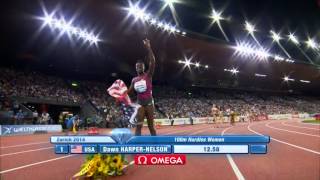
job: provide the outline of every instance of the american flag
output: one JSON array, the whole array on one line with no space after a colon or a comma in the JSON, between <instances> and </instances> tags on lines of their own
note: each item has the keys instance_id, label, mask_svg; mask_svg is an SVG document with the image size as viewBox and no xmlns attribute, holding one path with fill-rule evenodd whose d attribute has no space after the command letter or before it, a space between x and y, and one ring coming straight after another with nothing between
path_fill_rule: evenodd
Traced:
<instances>
[{"instance_id":1,"label":"american flag","mask_svg":"<svg viewBox=\"0 0 320 180\"><path fill-rule=\"evenodd\" d=\"M71 145L70 148L70 152L73 153L82 153L82 145Z\"/></svg>"},{"instance_id":2,"label":"american flag","mask_svg":"<svg viewBox=\"0 0 320 180\"><path fill-rule=\"evenodd\" d=\"M125 92L128 89L124 82L121 80L119 79L117 80L109 87L107 91L108 91L109 95L116 98L117 100L126 104L131 104L131 101L129 97Z\"/></svg>"},{"instance_id":3,"label":"american flag","mask_svg":"<svg viewBox=\"0 0 320 180\"><path fill-rule=\"evenodd\" d=\"M131 102L130 97L124 92L127 90L127 86L125 84L122 80L118 79L109 87L107 91L111 96L116 98L120 103L120 106L123 113L123 117L122 119L125 125L126 124L136 125L135 117L140 106Z\"/></svg>"}]
</instances>

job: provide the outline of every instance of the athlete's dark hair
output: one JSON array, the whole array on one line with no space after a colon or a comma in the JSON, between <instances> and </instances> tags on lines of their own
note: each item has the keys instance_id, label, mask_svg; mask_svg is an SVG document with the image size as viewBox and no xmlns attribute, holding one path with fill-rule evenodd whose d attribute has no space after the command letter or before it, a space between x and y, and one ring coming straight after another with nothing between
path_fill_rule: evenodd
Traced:
<instances>
[{"instance_id":1,"label":"athlete's dark hair","mask_svg":"<svg viewBox=\"0 0 320 180\"><path fill-rule=\"evenodd\" d=\"M138 60L137 60L136 64L139 63L144 64L144 61L140 59Z\"/></svg>"}]
</instances>

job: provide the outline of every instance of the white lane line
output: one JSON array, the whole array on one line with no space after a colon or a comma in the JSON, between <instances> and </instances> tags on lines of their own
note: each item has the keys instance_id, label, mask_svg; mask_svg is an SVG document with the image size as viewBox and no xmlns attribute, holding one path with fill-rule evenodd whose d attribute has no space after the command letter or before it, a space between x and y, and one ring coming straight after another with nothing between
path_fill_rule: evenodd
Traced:
<instances>
[{"instance_id":1,"label":"white lane line","mask_svg":"<svg viewBox=\"0 0 320 180\"><path fill-rule=\"evenodd\" d=\"M10 172L21 169L33 166L40 164L43 164L49 162L58 160L71 157L76 155L72 154L74 155L69 155L57 158L50 159L48 160L42 161L35 163L29 164L22 166L10 169L4 170L5 171L0 171L0 174L2 174ZM175 131L175 133L188 131L193 130L206 129L207 127L203 128L195 128L179 131ZM134 163L134 161L133 161L131 162L130 162L128 166Z\"/></svg>"},{"instance_id":2,"label":"white lane line","mask_svg":"<svg viewBox=\"0 0 320 180\"><path fill-rule=\"evenodd\" d=\"M31 152L45 150L49 149L53 149L55 147L46 147L44 148L34 149L23 151L15 152L13 153L1 154L0 157L13 155L26 153Z\"/></svg>"},{"instance_id":3,"label":"white lane line","mask_svg":"<svg viewBox=\"0 0 320 180\"><path fill-rule=\"evenodd\" d=\"M67 155L69 156L64 156L57 158L50 159L48 160L42 161L35 163L29 164L22 166L14 168L1 171L0 170L0 174L3 174L14 171L25 168L37 165L46 163L59 160L62 159L68 158L76 155Z\"/></svg>"},{"instance_id":4,"label":"white lane line","mask_svg":"<svg viewBox=\"0 0 320 180\"><path fill-rule=\"evenodd\" d=\"M315 130L319 130L320 132L320 127L318 128L305 127L297 126L289 124L288 124L284 121L285 122L280 123L285 126L289 126L299 128L306 129Z\"/></svg>"},{"instance_id":5,"label":"white lane line","mask_svg":"<svg viewBox=\"0 0 320 180\"><path fill-rule=\"evenodd\" d=\"M245 180L244 176L243 175L234 161L231 155L230 154L226 154L228 160L238 180ZM227 130L231 129L233 126L226 128L222 131L221 135L223 136Z\"/></svg>"},{"instance_id":6,"label":"white lane line","mask_svg":"<svg viewBox=\"0 0 320 180\"><path fill-rule=\"evenodd\" d=\"M280 140L274 138L270 136L270 139L276 141L280 143L285 144L289 146L291 146L305 151L313 153L320 155L320 152L306 148L296 145ZM250 128L250 125L248 125L247 128L248 130L256 134L263 136L264 135L260 133L255 131Z\"/></svg>"},{"instance_id":7,"label":"white lane line","mask_svg":"<svg viewBox=\"0 0 320 180\"><path fill-rule=\"evenodd\" d=\"M238 179L239 180L245 180L245 179L241 172L234 161L231 155L229 154L226 155L229 162L232 168Z\"/></svg>"},{"instance_id":8,"label":"white lane line","mask_svg":"<svg viewBox=\"0 0 320 180\"><path fill-rule=\"evenodd\" d=\"M316 135L305 133L295 131L283 129L279 128L273 127L269 125L271 122L266 124L265 125L265 126L271 128L272 129L281 130L279 131L284 131L292 133L305 135L308 136L319 137L320 139L320 136L318 135Z\"/></svg>"},{"instance_id":9,"label":"white lane line","mask_svg":"<svg viewBox=\"0 0 320 180\"><path fill-rule=\"evenodd\" d=\"M46 141L42 141L44 142L38 142L32 143L22 144L9 146L1 147L0 148L3 149L9 148L20 147L32 145L43 144L50 144L50 142Z\"/></svg>"},{"instance_id":10,"label":"white lane line","mask_svg":"<svg viewBox=\"0 0 320 180\"><path fill-rule=\"evenodd\" d=\"M195 130L199 130L195 132L188 135L192 135L197 134L201 132L206 131L210 129L213 129L211 128L208 129L207 127L198 129ZM130 167L129 166L134 164L134 161L131 161L128 165L123 167L123 169L128 168L126 167ZM174 133L167 133L163 135L166 135L175 134L178 132ZM189 130L183 130L185 131L181 131L184 132ZM188 129L191 130L193 129Z\"/></svg>"},{"instance_id":11,"label":"white lane line","mask_svg":"<svg viewBox=\"0 0 320 180\"><path fill-rule=\"evenodd\" d=\"M134 161L131 161L128 165L124 165L122 169L124 169L128 167L129 166L133 165L134 163Z\"/></svg>"},{"instance_id":12,"label":"white lane line","mask_svg":"<svg viewBox=\"0 0 320 180\"><path fill-rule=\"evenodd\" d=\"M233 126L226 128L222 131L221 135L224 135L226 131L232 128Z\"/></svg>"}]
</instances>

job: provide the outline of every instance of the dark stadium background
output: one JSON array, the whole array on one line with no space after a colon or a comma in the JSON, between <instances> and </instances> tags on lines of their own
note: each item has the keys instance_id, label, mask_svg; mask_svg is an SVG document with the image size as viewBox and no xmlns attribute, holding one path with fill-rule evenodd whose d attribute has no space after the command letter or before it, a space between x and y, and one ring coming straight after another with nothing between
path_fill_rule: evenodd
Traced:
<instances>
[{"instance_id":1,"label":"dark stadium background","mask_svg":"<svg viewBox=\"0 0 320 180\"><path fill-rule=\"evenodd\" d=\"M153 28L148 28L140 23L132 23L130 17L126 22L122 21L128 13L122 8L128 6L128 0L102 0L88 1L82 0L73 1L34 1L14 0L1 2L1 66L12 66L16 68L33 70L63 77L72 80L88 79L110 83L119 78L125 80L127 84L135 74L134 63L139 59L143 59L146 53L142 44L142 40L146 35L150 39L156 55L157 66L153 83L160 85L170 84L180 87L194 87L198 86L219 88L223 87L250 90L265 90L319 95L320 83L320 57L310 49L305 51L318 66L309 65L308 60L290 43L285 40L280 41L294 59L301 60L295 64L270 62L262 62L232 56L234 51L230 46L235 45L235 41L248 39L253 42L243 29L243 23L246 19L255 23L259 31L255 34L262 44L268 46L272 40L269 36L269 30L272 28L285 34L290 30L295 32L300 39L315 35L315 39L319 42L320 13L319 2L315 0L297 1L278 1L274 0L256 1L251 0L243 1L210 1L204 0L198 1L186 0L184 4L175 4L181 27L187 31L186 37L169 35ZM50 13L56 6L67 20L77 12L75 24L90 29L95 28L100 33L99 37L105 41L98 44L98 48L77 42L72 42L64 36L56 43L52 43L57 33L52 33L49 28L44 28L41 32L37 33L42 22L33 18L42 15L41 2L42 2ZM212 10L208 3L214 4L215 9L224 9L223 15L227 17L230 21L223 21L222 25L231 42L227 44L218 28L214 26L207 28L211 20L205 16ZM181 65L176 62L183 58L183 54L190 58L194 54L194 59L210 66L208 70L195 68L182 70ZM148 4L148 9L155 15L162 6L162 1L141 1L141 4ZM292 78L309 80L313 83L307 84L296 82L286 83L281 79L284 75L288 75ZM173 18L168 7L159 18L173 23ZM236 76L226 73L223 68L239 67L240 73ZM279 46L274 45L270 51L284 55ZM268 74L268 77L263 79L255 77L253 73L260 73Z\"/></svg>"}]
</instances>

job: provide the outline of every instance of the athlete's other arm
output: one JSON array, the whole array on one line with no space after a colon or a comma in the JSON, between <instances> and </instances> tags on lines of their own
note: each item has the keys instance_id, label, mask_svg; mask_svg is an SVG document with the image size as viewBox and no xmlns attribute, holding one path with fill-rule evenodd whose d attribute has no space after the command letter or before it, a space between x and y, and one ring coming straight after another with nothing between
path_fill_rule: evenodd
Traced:
<instances>
[{"instance_id":1,"label":"athlete's other arm","mask_svg":"<svg viewBox=\"0 0 320 180\"><path fill-rule=\"evenodd\" d=\"M154 73L155 65L155 57L151 47L150 40L146 39L144 40L143 41L144 45L148 52L148 56L149 66L147 73L149 77L152 77Z\"/></svg>"}]
</instances>

